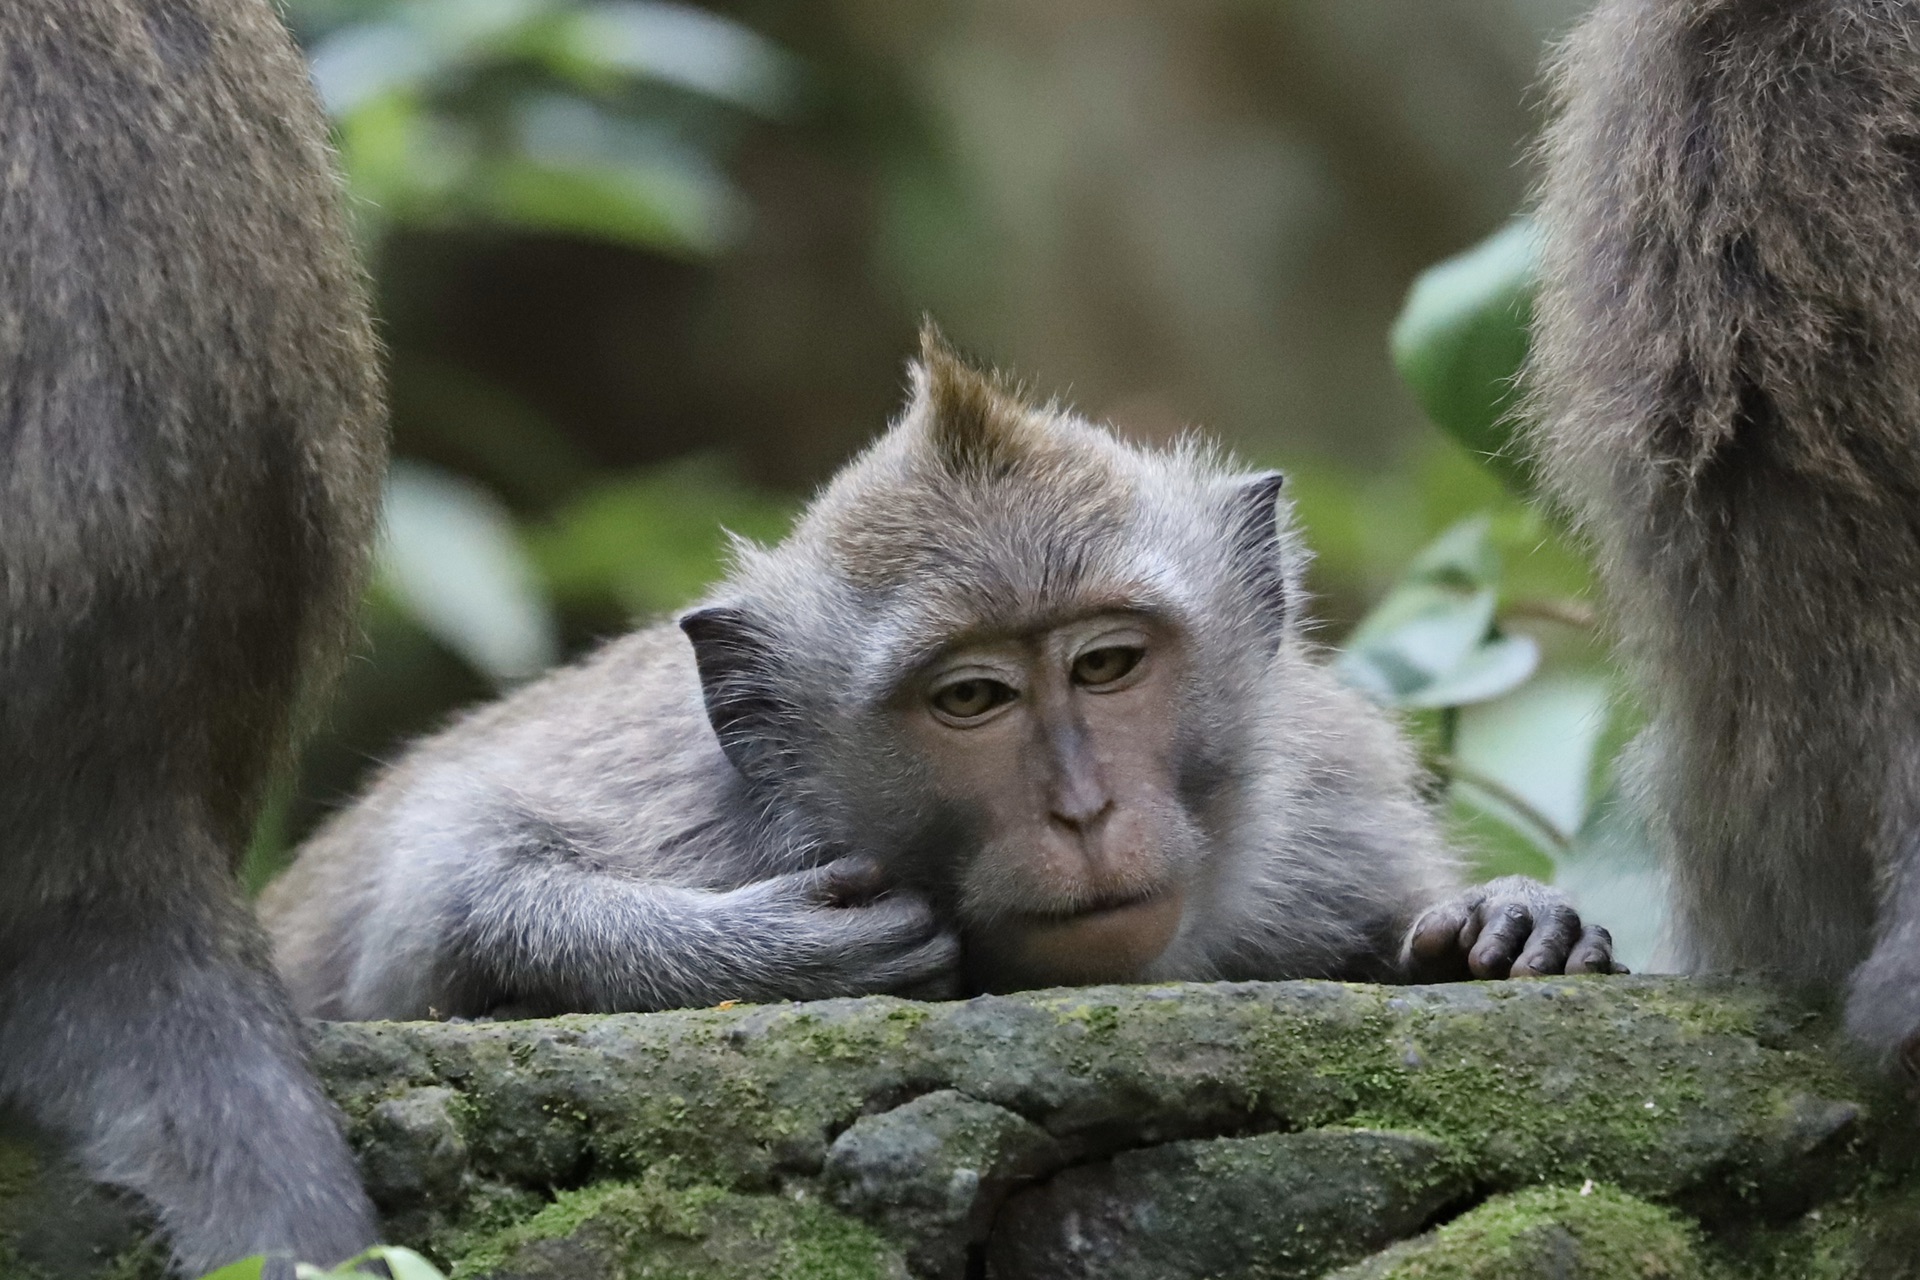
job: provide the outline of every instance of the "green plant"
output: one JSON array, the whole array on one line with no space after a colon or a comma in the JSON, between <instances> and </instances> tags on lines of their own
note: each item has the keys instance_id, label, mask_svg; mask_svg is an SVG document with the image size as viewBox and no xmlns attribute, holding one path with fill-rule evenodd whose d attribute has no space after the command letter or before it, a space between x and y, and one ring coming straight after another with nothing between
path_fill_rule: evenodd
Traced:
<instances>
[{"instance_id":1,"label":"green plant","mask_svg":"<svg viewBox=\"0 0 1920 1280\"><path fill-rule=\"evenodd\" d=\"M414 1251L395 1246L375 1246L334 1268L326 1269L303 1263L296 1266L297 1280L356 1280L378 1274L366 1269L364 1264L375 1262L383 1263L393 1280L445 1280L443 1273ZM260 1280L266 1264L265 1257L256 1256L229 1264L205 1276L202 1280Z\"/></svg>"},{"instance_id":2,"label":"green plant","mask_svg":"<svg viewBox=\"0 0 1920 1280\"><path fill-rule=\"evenodd\" d=\"M1501 480L1507 492L1487 494L1488 508L1453 525L1422 553L1351 635L1337 665L1352 684L1406 715L1425 745L1456 833L1477 854L1483 873L1525 872L1567 886L1585 910L1608 924L1628 961L1643 965L1658 928L1663 896L1659 873L1621 782L1621 750L1638 725L1638 711L1624 694L1595 626L1590 568L1562 530L1524 501L1534 486L1517 434L1516 383L1525 358L1535 270L1533 229L1517 221L1474 248L1429 270L1415 284L1391 338L1395 365L1435 424ZM1527 562L1522 575L1502 573L1509 557Z\"/></svg>"}]
</instances>

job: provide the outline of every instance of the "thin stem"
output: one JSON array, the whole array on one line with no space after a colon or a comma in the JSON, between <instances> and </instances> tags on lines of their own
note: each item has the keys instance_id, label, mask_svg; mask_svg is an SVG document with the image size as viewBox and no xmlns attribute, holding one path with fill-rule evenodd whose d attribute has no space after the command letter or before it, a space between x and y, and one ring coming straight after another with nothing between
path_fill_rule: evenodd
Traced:
<instances>
[{"instance_id":1,"label":"thin stem","mask_svg":"<svg viewBox=\"0 0 1920 1280\"><path fill-rule=\"evenodd\" d=\"M1463 764L1455 757L1443 756L1434 761L1436 769L1442 769L1455 783L1465 783L1483 791L1512 810L1546 837L1558 853L1570 851L1572 838L1535 806L1503 784Z\"/></svg>"}]
</instances>

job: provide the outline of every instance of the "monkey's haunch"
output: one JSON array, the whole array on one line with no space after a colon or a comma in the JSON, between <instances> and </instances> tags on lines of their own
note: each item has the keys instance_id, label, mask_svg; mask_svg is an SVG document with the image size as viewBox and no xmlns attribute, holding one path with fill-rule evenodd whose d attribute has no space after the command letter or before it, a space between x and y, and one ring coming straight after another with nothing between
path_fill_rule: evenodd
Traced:
<instances>
[{"instance_id":1,"label":"monkey's haunch","mask_svg":"<svg viewBox=\"0 0 1920 1280\"><path fill-rule=\"evenodd\" d=\"M307 70L266 0L6 0L0 14L0 578L0 1056L0 1104L65 1146L92 1176L138 1194L155 1209L180 1268L194 1274L262 1250L330 1264L371 1242L374 1220L333 1113L304 1065L301 1034L234 877L266 786L346 647L374 516L384 444L375 343Z\"/></svg>"},{"instance_id":2,"label":"monkey's haunch","mask_svg":"<svg viewBox=\"0 0 1920 1280\"><path fill-rule=\"evenodd\" d=\"M1870 1045L1887 1053L1920 1028L1920 520L1920 192L1914 181L1920 126L1920 6L1907 0L1603 0L1568 44L1557 69L1558 119L1547 135L1541 211L1546 261L1528 380L1545 475L1598 543L1605 581L1653 716L1636 752L1638 785L1674 879L1677 960L1696 969L1752 968L1849 990L1849 1026Z\"/></svg>"}]
</instances>

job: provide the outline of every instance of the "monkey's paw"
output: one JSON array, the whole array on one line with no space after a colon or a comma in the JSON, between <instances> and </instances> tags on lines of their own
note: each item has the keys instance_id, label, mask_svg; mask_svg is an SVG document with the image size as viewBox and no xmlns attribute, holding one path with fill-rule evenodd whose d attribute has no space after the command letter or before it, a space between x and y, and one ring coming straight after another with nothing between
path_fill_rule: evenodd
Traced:
<instances>
[{"instance_id":1,"label":"monkey's paw","mask_svg":"<svg viewBox=\"0 0 1920 1280\"><path fill-rule=\"evenodd\" d=\"M777 957L772 993L747 992L748 997L807 1000L873 994L898 994L921 998L946 998L958 988L960 941L919 895L887 884L879 867L870 859L849 856L820 867L775 877L727 895L751 920L741 921Z\"/></svg>"},{"instance_id":2,"label":"monkey's paw","mask_svg":"<svg viewBox=\"0 0 1920 1280\"><path fill-rule=\"evenodd\" d=\"M1612 940L1606 928L1585 924L1564 895L1527 877L1512 876L1495 880L1427 910L1408 933L1401 965L1410 982L1429 982L1568 974L1628 972L1612 960Z\"/></svg>"}]
</instances>

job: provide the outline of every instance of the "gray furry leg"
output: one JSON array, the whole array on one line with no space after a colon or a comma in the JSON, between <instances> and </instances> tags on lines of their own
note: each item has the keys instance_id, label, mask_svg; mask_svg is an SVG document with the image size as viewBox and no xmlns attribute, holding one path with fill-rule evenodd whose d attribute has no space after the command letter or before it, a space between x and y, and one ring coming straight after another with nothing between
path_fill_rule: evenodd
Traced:
<instances>
[{"instance_id":1,"label":"gray furry leg","mask_svg":"<svg viewBox=\"0 0 1920 1280\"><path fill-rule=\"evenodd\" d=\"M137 1195L153 1209L174 1248L175 1267L189 1277L259 1252L323 1264L336 1263L374 1242L375 1220L333 1109L306 1065L302 1031L266 961L252 920L237 898L209 910L201 903L114 909L97 902L50 909L30 927L17 921L5 931L0 960L0 1101L72 1152L89 1177Z\"/></svg>"},{"instance_id":2,"label":"gray furry leg","mask_svg":"<svg viewBox=\"0 0 1920 1280\"><path fill-rule=\"evenodd\" d=\"M1915 1080L1920 1080L1920 842L1910 842L1880 913L1874 948L1849 981L1846 1011L1847 1029L1856 1039L1888 1063L1902 1065Z\"/></svg>"}]
</instances>

